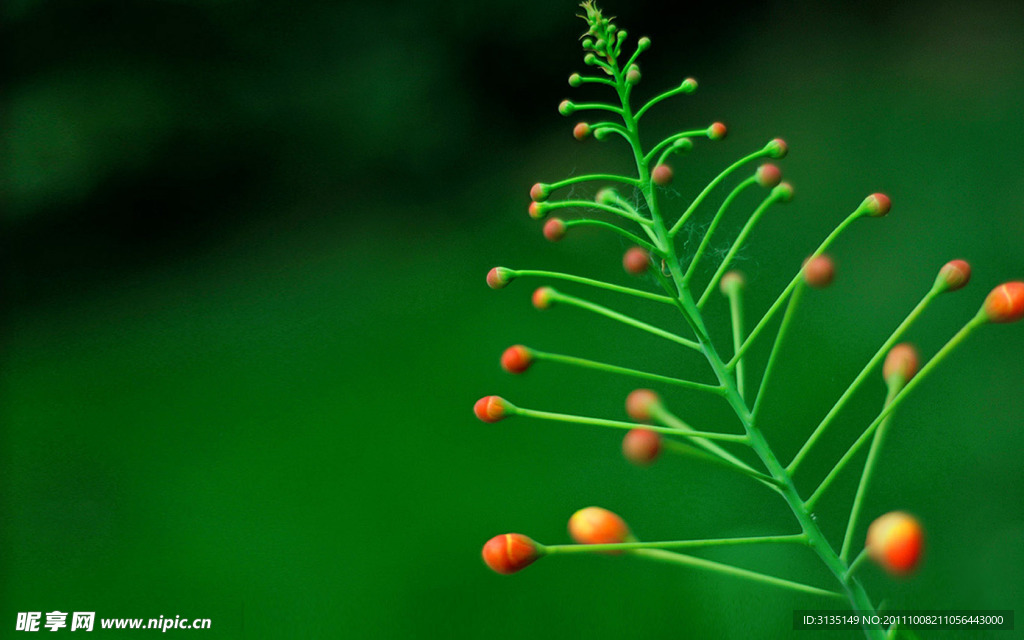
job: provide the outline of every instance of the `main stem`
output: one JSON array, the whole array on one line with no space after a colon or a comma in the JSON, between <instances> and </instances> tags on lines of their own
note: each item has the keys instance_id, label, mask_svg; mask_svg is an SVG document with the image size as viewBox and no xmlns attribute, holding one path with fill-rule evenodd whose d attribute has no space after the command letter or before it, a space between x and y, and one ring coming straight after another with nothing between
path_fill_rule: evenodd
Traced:
<instances>
[{"instance_id":1,"label":"main stem","mask_svg":"<svg viewBox=\"0 0 1024 640\"><path fill-rule=\"evenodd\" d=\"M738 390L736 380L712 344L700 313L688 287L669 232L661 215L640 140L637 124L630 107L627 86L614 58L611 64L616 87L622 106L622 116L636 161L640 189L645 199L653 221L651 229L666 253L666 262L675 285L676 304L696 336L699 344L724 391L724 395L743 425L749 444L760 458L778 485L779 492L790 507L807 538L808 543L840 583L854 611L864 615L876 615L876 609L860 581L848 574L849 567L839 556L815 522L813 514L799 495L790 475L779 461L756 425L752 412ZM876 640L884 640L885 632L879 625L864 625L866 637ZM667 293L674 293L666 286Z\"/></svg>"}]
</instances>

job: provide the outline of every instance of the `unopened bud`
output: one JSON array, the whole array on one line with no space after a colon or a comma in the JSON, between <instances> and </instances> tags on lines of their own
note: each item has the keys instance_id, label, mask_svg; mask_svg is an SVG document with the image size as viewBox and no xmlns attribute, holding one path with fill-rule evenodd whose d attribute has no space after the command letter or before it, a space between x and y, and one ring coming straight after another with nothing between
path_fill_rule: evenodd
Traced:
<instances>
[{"instance_id":1,"label":"unopened bud","mask_svg":"<svg viewBox=\"0 0 1024 640\"><path fill-rule=\"evenodd\" d=\"M877 518L869 527L866 542L866 547L869 557L892 574L903 575L911 573L919 563L924 545L923 531L918 521L912 516L904 512L894 511Z\"/></svg>"},{"instance_id":2,"label":"unopened bud","mask_svg":"<svg viewBox=\"0 0 1024 640\"><path fill-rule=\"evenodd\" d=\"M478 400L474 405L474 412L477 418L485 422L492 423L500 421L509 415L512 405L502 398L498 396L487 396Z\"/></svg>"},{"instance_id":3,"label":"unopened bud","mask_svg":"<svg viewBox=\"0 0 1024 640\"><path fill-rule=\"evenodd\" d=\"M1024 317L1024 282L1008 282L994 288L986 298L983 305L983 311L988 321L998 323L1007 323L1016 321Z\"/></svg>"},{"instance_id":4,"label":"unopened bud","mask_svg":"<svg viewBox=\"0 0 1024 640\"><path fill-rule=\"evenodd\" d=\"M578 140L581 141L587 138L591 134L591 129L588 123L584 122L579 122L581 123L576 124L573 130L573 137Z\"/></svg>"},{"instance_id":5,"label":"unopened bud","mask_svg":"<svg viewBox=\"0 0 1024 640\"><path fill-rule=\"evenodd\" d=\"M628 431L623 439L622 446L623 455L630 462L639 466L646 466L652 464L659 456L661 449L661 436L656 432L642 428L635 428Z\"/></svg>"},{"instance_id":6,"label":"unopened bud","mask_svg":"<svg viewBox=\"0 0 1024 640\"><path fill-rule=\"evenodd\" d=\"M685 93L692 93L696 90L698 85L696 80L692 78L687 78L680 84L680 89Z\"/></svg>"},{"instance_id":7,"label":"unopened bud","mask_svg":"<svg viewBox=\"0 0 1024 640\"><path fill-rule=\"evenodd\" d=\"M542 183L535 183L530 190L531 199L536 202L543 202L550 196L550 186Z\"/></svg>"},{"instance_id":8,"label":"unopened bud","mask_svg":"<svg viewBox=\"0 0 1024 640\"><path fill-rule=\"evenodd\" d=\"M937 276L936 285L941 286L943 291L955 291L967 285L971 276L971 267L965 260L952 260L944 265Z\"/></svg>"},{"instance_id":9,"label":"unopened bud","mask_svg":"<svg viewBox=\"0 0 1024 640\"><path fill-rule=\"evenodd\" d=\"M548 309L554 303L553 298L556 292L550 287L540 287L534 291L531 299L533 306L538 309L543 310Z\"/></svg>"},{"instance_id":10,"label":"unopened bud","mask_svg":"<svg viewBox=\"0 0 1024 640\"><path fill-rule=\"evenodd\" d=\"M883 217L890 211L891 205L891 200L887 195L880 193L876 193L867 197L863 203L862 206L871 217Z\"/></svg>"},{"instance_id":11,"label":"unopened bud","mask_svg":"<svg viewBox=\"0 0 1024 640\"><path fill-rule=\"evenodd\" d=\"M918 354L915 348L909 343L902 343L893 347L887 355L883 365L883 378L888 384L892 384L895 376L899 376L902 385L911 380L918 371L919 361Z\"/></svg>"},{"instance_id":12,"label":"unopened bud","mask_svg":"<svg viewBox=\"0 0 1024 640\"><path fill-rule=\"evenodd\" d=\"M633 537L628 526L623 519L611 511L598 507L588 507L578 511L572 515L569 521L569 533L574 540L581 544L612 544L623 543Z\"/></svg>"},{"instance_id":13,"label":"unopened bud","mask_svg":"<svg viewBox=\"0 0 1024 640\"><path fill-rule=\"evenodd\" d=\"M728 297L732 292L742 290L745 285L745 277L738 271L733 270L726 273L721 279L719 284L721 292Z\"/></svg>"},{"instance_id":14,"label":"unopened bud","mask_svg":"<svg viewBox=\"0 0 1024 640\"><path fill-rule=\"evenodd\" d=\"M778 185L781 181L782 174L780 169L774 164L767 163L760 166L757 170L755 176L757 183L762 187L770 189Z\"/></svg>"},{"instance_id":15,"label":"unopened bud","mask_svg":"<svg viewBox=\"0 0 1024 640\"><path fill-rule=\"evenodd\" d=\"M820 289L828 286L832 283L835 273L835 268L833 260L827 255L822 254L809 259L804 262L803 269L803 277L805 281L809 286Z\"/></svg>"},{"instance_id":16,"label":"unopened bud","mask_svg":"<svg viewBox=\"0 0 1024 640\"><path fill-rule=\"evenodd\" d=\"M651 177L652 181L659 186L665 186L671 183L673 178L673 172L670 166L666 164L659 164L652 170Z\"/></svg>"},{"instance_id":17,"label":"unopened bud","mask_svg":"<svg viewBox=\"0 0 1024 640\"><path fill-rule=\"evenodd\" d=\"M622 262L624 270L631 275L640 275L646 272L650 264L650 256L648 252L640 247L632 247L624 253Z\"/></svg>"},{"instance_id":18,"label":"unopened bud","mask_svg":"<svg viewBox=\"0 0 1024 640\"><path fill-rule=\"evenodd\" d=\"M543 234L546 239L552 242L558 242L564 237L567 229L565 222L559 218L555 217L548 220L543 227Z\"/></svg>"},{"instance_id":19,"label":"unopened bud","mask_svg":"<svg viewBox=\"0 0 1024 640\"><path fill-rule=\"evenodd\" d=\"M771 194L775 199L776 201L783 202L789 202L794 197L794 191L792 186L787 182L782 182L772 189Z\"/></svg>"},{"instance_id":20,"label":"unopened bud","mask_svg":"<svg viewBox=\"0 0 1024 640\"><path fill-rule=\"evenodd\" d=\"M564 100L559 104L558 109L559 113L565 116L571 115L575 110L575 106L570 100Z\"/></svg>"},{"instance_id":21,"label":"unopened bud","mask_svg":"<svg viewBox=\"0 0 1024 640\"><path fill-rule=\"evenodd\" d=\"M546 214L546 208L541 202L534 201L529 205L528 210L529 216L534 219L539 220L544 218Z\"/></svg>"},{"instance_id":22,"label":"unopened bud","mask_svg":"<svg viewBox=\"0 0 1024 640\"><path fill-rule=\"evenodd\" d=\"M510 269L499 267L495 267L490 270L486 277L486 281L489 287L493 289L501 289L507 286L509 282L511 282L514 277Z\"/></svg>"},{"instance_id":23,"label":"unopened bud","mask_svg":"<svg viewBox=\"0 0 1024 640\"><path fill-rule=\"evenodd\" d=\"M636 389L627 396L626 403L626 410L628 415L634 420L640 422L650 422L653 418L653 414L661 405L661 400L657 393L649 389Z\"/></svg>"},{"instance_id":24,"label":"unopened bud","mask_svg":"<svg viewBox=\"0 0 1024 640\"><path fill-rule=\"evenodd\" d=\"M784 140L780 138L775 138L766 145L765 150L768 156L777 159L785 157L788 152L788 146Z\"/></svg>"},{"instance_id":25,"label":"unopened bud","mask_svg":"<svg viewBox=\"0 0 1024 640\"><path fill-rule=\"evenodd\" d=\"M722 122L716 122L708 127L707 134L708 138L715 140L720 140L727 136L727 128Z\"/></svg>"},{"instance_id":26,"label":"unopened bud","mask_svg":"<svg viewBox=\"0 0 1024 640\"><path fill-rule=\"evenodd\" d=\"M512 533L497 536L489 540L482 549L482 557L487 566L498 573L507 575L520 571L534 562L542 555L541 549L537 543L525 535Z\"/></svg>"}]
</instances>

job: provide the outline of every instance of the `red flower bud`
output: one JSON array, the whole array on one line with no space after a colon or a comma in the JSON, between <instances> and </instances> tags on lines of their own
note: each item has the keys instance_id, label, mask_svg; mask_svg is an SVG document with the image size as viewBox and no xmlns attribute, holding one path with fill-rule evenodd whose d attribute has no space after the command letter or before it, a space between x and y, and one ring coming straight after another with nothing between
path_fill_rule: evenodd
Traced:
<instances>
[{"instance_id":1,"label":"red flower bud","mask_svg":"<svg viewBox=\"0 0 1024 640\"><path fill-rule=\"evenodd\" d=\"M541 556L541 551L537 543L525 535L513 533L496 536L488 541L482 549L482 557L487 566L496 572L505 575L514 573L523 569L531 564Z\"/></svg>"},{"instance_id":2,"label":"red flower bud","mask_svg":"<svg viewBox=\"0 0 1024 640\"><path fill-rule=\"evenodd\" d=\"M1014 322L1024 317L1024 282L1011 282L998 285L986 298L983 305L983 310L989 321L999 323Z\"/></svg>"},{"instance_id":3,"label":"red flower bud","mask_svg":"<svg viewBox=\"0 0 1024 640\"><path fill-rule=\"evenodd\" d=\"M916 349L908 343L902 343L893 347L886 356L883 367L883 379L890 384L892 377L898 375L904 384L912 379L918 370L919 360Z\"/></svg>"},{"instance_id":4,"label":"red flower bud","mask_svg":"<svg viewBox=\"0 0 1024 640\"><path fill-rule=\"evenodd\" d=\"M633 275L640 275L646 272L650 264L650 256L647 251L639 247L632 247L623 254L623 267L626 272Z\"/></svg>"},{"instance_id":5,"label":"red flower bud","mask_svg":"<svg viewBox=\"0 0 1024 640\"><path fill-rule=\"evenodd\" d=\"M651 178L654 183L659 186L665 186L671 183L673 178L673 172L670 166L666 164L658 164L652 171Z\"/></svg>"},{"instance_id":6,"label":"red flower bud","mask_svg":"<svg viewBox=\"0 0 1024 640\"><path fill-rule=\"evenodd\" d=\"M656 432L642 428L635 428L628 431L623 439L622 448L624 457L633 464L640 466L646 466L652 464L659 456L661 449L661 436Z\"/></svg>"},{"instance_id":7,"label":"red flower bud","mask_svg":"<svg viewBox=\"0 0 1024 640\"><path fill-rule=\"evenodd\" d=\"M583 544L614 544L626 542L632 535L627 525L619 516L608 510L598 507L590 507L579 510L569 519L569 531L572 538L577 542Z\"/></svg>"},{"instance_id":8,"label":"red flower bud","mask_svg":"<svg viewBox=\"0 0 1024 640\"><path fill-rule=\"evenodd\" d=\"M722 140L727 134L727 128L722 122L716 122L708 127L707 134L708 138L714 140Z\"/></svg>"},{"instance_id":9,"label":"red flower bud","mask_svg":"<svg viewBox=\"0 0 1024 640\"><path fill-rule=\"evenodd\" d=\"M767 163L760 166L757 170L755 176L758 183L761 187L768 188L772 188L778 185L781 181L782 174L780 169L775 164Z\"/></svg>"},{"instance_id":10,"label":"red flower bud","mask_svg":"<svg viewBox=\"0 0 1024 640\"><path fill-rule=\"evenodd\" d=\"M918 566L924 544L922 528L915 518L904 512L894 511L881 516L870 525L867 534L866 547L869 557L892 574L901 575L910 573Z\"/></svg>"},{"instance_id":11,"label":"red flower bud","mask_svg":"<svg viewBox=\"0 0 1024 640\"><path fill-rule=\"evenodd\" d=\"M554 242L558 242L564 237L567 228L565 222L556 217L548 220L543 227L543 234L547 240Z\"/></svg>"},{"instance_id":12,"label":"red flower bud","mask_svg":"<svg viewBox=\"0 0 1024 640\"><path fill-rule=\"evenodd\" d=\"M730 291L737 287L741 289L745 286L745 277L738 271L728 271L722 278L719 284L721 292L725 295L729 295Z\"/></svg>"},{"instance_id":13,"label":"red flower bud","mask_svg":"<svg viewBox=\"0 0 1024 640\"><path fill-rule=\"evenodd\" d=\"M782 138L775 138L766 145L765 150L770 157L777 159L785 157L788 152L788 146Z\"/></svg>"},{"instance_id":14,"label":"red flower bud","mask_svg":"<svg viewBox=\"0 0 1024 640\"><path fill-rule=\"evenodd\" d=\"M536 201L530 203L528 210L529 216L535 220L539 220L544 218L546 214L545 208L543 204Z\"/></svg>"},{"instance_id":15,"label":"red flower bud","mask_svg":"<svg viewBox=\"0 0 1024 640\"><path fill-rule=\"evenodd\" d=\"M550 194L550 188L548 185L541 183L535 183L531 188L530 193L531 199L536 202L541 202L546 200Z\"/></svg>"},{"instance_id":16,"label":"red flower bud","mask_svg":"<svg viewBox=\"0 0 1024 640\"><path fill-rule=\"evenodd\" d=\"M555 292L551 287L540 287L533 292L532 299L532 304L538 309L544 310L549 308L553 303L553 296Z\"/></svg>"},{"instance_id":17,"label":"red flower bud","mask_svg":"<svg viewBox=\"0 0 1024 640\"><path fill-rule=\"evenodd\" d=\"M890 211L891 205L891 200L887 195L880 193L876 193L867 197L862 205L870 216L875 217L883 217Z\"/></svg>"},{"instance_id":18,"label":"red flower bud","mask_svg":"<svg viewBox=\"0 0 1024 640\"><path fill-rule=\"evenodd\" d=\"M509 415L509 409L513 406L499 396L487 396L478 400L474 405L474 412L477 418L484 422L493 423L501 420Z\"/></svg>"},{"instance_id":19,"label":"red flower bud","mask_svg":"<svg viewBox=\"0 0 1024 640\"><path fill-rule=\"evenodd\" d=\"M648 422L652 420L652 413L661 403L660 397L654 391L647 389L636 389L629 394L626 400L626 410L628 415L635 420L639 422Z\"/></svg>"},{"instance_id":20,"label":"red flower bud","mask_svg":"<svg viewBox=\"0 0 1024 640\"><path fill-rule=\"evenodd\" d=\"M971 267L965 260L952 260L944 265L940 270L938 275L936 284L942 286L944 291L955 291L967 285L971 276Z\"/></svg>"},{"instance_id":21,"label":"red flower bud","mask_svg":"<svg viewBox=\"0 0 1024 640\"><path fill-rule=\"evenodd\" d=\"M822 254L810 259L805 260L803 267L803 276L806 283L815 288L824 288L830 285L834 279L835 269L833 261L829 256Z\"/></svg>"},{"instance_id":22,"label":"red flower bud","mask_svg":"<svg viewBox=\"0 0 1024 640\"><path fill-rule=\"evenodd\" d=\"M486 281L489 287L493 289L501 289L507 286L508 284L514 277L509 269L501 267L495 267L490 270L486 277Z\"/></svg>"},{"instance_id":23,"label":"red flower bud","mask_svg":"<svg viewBox=\"0 0 1024 640\"><path fill-rule=\"evenodd\" d=\"M524 373L531 365L533 361L533 356L529 349L522 345L515 345L505 350L501 357L501 366L510 373L517 374Z\"/></svg>"},{"instance_id":24,"label":"red flower bud","mask_svg":"<svg viewBox=\"0 0 1024 640\"><path fill-rule=\"evenodd\" d=\"M577 140L581 141L585 139L589 136L591 131L589 125L585 122L581 122L574 126L573 135Z\"/></svg>"}]
</instances>

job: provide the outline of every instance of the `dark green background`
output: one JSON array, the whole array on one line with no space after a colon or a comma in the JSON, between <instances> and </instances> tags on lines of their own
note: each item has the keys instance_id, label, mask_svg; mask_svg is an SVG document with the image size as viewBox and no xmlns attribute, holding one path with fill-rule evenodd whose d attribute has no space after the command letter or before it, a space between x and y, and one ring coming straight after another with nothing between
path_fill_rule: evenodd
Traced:
<instances>
[{"instance_id":1,"label":"dark green background","mask_svg":"<svg viewBox=\"0 0 1024 640\"><path fill-rule=\"evenodd\" d=\"M646 471L628 466L618 453L620 433L517 419L485 426L469 412L477 397L497 392L524 406L618 418L631 382L550 365L513 378L496 366L501 350L513 342L670 374L702 376L700 363L670 345L571 309L535 312L525 280L496 293L482 283L491 265L566 270L629 284L619 265L622 241L583 231L551 246L525 211L530 184L586 171L628 168L621 143L575 143L555 106L571 94L567 74L582 70L574 2L465 3L11 2L0 11L3 61L0 242L4 291L0 468L0 629L12 636L17 611L95 610L100 617L209 617L215 628L202 637L721 638L789 637L792 609L826 607L832 603L720 577L618 557L551 558L512 578L497 576L480 564L479 548L492 535L515 530L549 543L567 541L566 519L591 503L614 509L645 539L790 533L793 519L771 493L723 471L669 458ZM895 202L889 218L860 222L834 247L839 273L834 287L807 297L767 413L766 436L787 460L859 368L928 287L941 263L960 256L976 267L972 286L939 299L909 337L929 356L973 313L993 285L1024 276L1020 247L1024 232L1024 11L1018 3L868 3L844 9L811 2L726 3L700 9L633 1L607 7L633 35L651 35L640 96L695 76L702 88L651 113L649 136L724 120L731 136L677 161L675 208L723 166L780 135L792 146L782 166L798 197L766 218L743 255L752 311L764 310L815 244L869 192L885 190ZM1024 484L1020 461L1024 416L1024 326L986 326L919 390L894 421L865 517L900 507L918 514L928 532L928 553L919 575L904 582L865 568L867 588L891 608L1017 608L1024 600ZM799 483L807 492L876 412L885 391L876 375L805 468ZM810 553L748 549L707 553L709 557L824 585L830 581ZM692 394L674 393L671 405L697 426L733 428L726 409ZM819 509L825 531L837 536L854 487L849 473ZM678 328L677 317L627 302L641 316ZM723 340L726 316L717 295L708 317Z\"/></svg>"}]
</instances>

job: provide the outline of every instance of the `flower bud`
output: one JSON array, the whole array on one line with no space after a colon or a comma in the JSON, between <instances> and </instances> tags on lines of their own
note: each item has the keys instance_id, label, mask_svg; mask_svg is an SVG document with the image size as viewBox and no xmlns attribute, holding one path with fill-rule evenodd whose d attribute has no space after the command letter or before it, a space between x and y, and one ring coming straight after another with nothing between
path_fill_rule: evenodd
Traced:
<instances>
[{"instance_id":1,"label":"flower bud","mask_svg":"<svg viewBox=\"0 0 1024 640\"><path fill-rule=\"evenodd\" d=\"M881 193L876 193L867 197L862 205L869 215L873 217L883 217L890 211L891 205L891 201L889 197Z\"/></svg>"},{"instance_id":2,"label":"flower bud","mask_svg":"<svg viewBox=\"0 0 1024 640\"><path fill-rule=\"evenodd\" d=\"M794 188L787 182L781 182L771 190L771 194L778 202L789 202L794 197Z\"/></svg>"},{"instance_id":3,"label":"flower bud","mask_svg":"<svg viewBox=\"0 0 1024 640\"><path fill-rule=\"evenodd\" d=\"M482 549L482 557L487 566L498 573L507 575L520 571L534 562L542 555L539 545L527 536L520 534L510 533L496 536L488 541Z\"/></svg>"},{"instance_id":4,"label":"flower bud","mask_svg":"<svg viewBox=\"0 0 1024 640\"><path fill-rule=\"evenodd\" d=\"M659 164L651 171L651 178L654 183L659 186L665 186L671 183L673 178L673 172L670 166L666 164Z\"/></svg>"},{"instance_id":5,"label":"flower bud","mask_svg":"<svg viewBox=\"0 0 1024 640\"><path fill-rule=\"evenodd\" d=\"M647 251L640 247L632 247L623 254L623 267L626 272L632 275L640 275L646 272L650 264L650 256Z\"/></svg>"},{"instance_id":6,"label":"flower bud","mask_svg":"<svg viewBox=\"0 0 1024 640\"><path fill-rule=\"evenodd\" d=\"M548 241L555 242L560 241L565 235L567 227L564 221L559 218L555 217L548 220L543 227L543 234Z\"/></svg>"},{"instance_id":7,"label":"flower bud","mask_svg":"<svg viewBox=\"0 0 1024 640\"><path fill-rule=\"evenodd\" d=\"M642 76L638 66L634 65L629 68L626 74L626 82L631 85L637 85L640 81Z\"/></svg>"},{"instance_id":8,"label":"flower bud","mask_svg":"<svg viewBox=\"0 0 1024 640\"><path fill-rule=\"evenodd\" d=\"M586 50L592 49L594 45L592 39L590 38L585 38L582 42L582 48Z\"/></svg>"},{"instance_id":9,"label":"flower bud","mask_svg":"<svg viewBox=\"0 0 1024 640\"><path fill-rule=\"evenodd\" d=\"M936 286L941 286L943 291L955 291L967 285L971 276L971 267L965 260L952 260L944 265L940 270L936 282Z\"/></svg>"},{"instance_id":10,"label":"flower bud","mask_svg":"<svg viewBox=\"0 0 1024 640\"><path fill-rule=\"evenodd\" d=\"M533 292L532 299L532 303L537 309L544 310L549 308L553 303L553 297L556 293L555 290L550 287L540 287Z\"/></svg>"},{"instance_id":11,"label":"flower bud","mask_svg":"<svg viewBox=\"0 0 1024 640\"><path fill-rule=\"evenodd\" d=\"M883 365L883 378L888 384L892 384L894 376L899 376L902 385L910 381L918 371L919 359L916 349L910 343L902 343L893 347L888 353Z\"/></svg>"},{"instance_id":12,"label":"flower bud","mask_svg":"<svg viewBox=\"0 0 1024 640\"><path fill-rule=\"evenodd\" d=\"M486 277L486 281L489 287L493 289L501 289L507 286L514 278L511 270L503 267L495 267L490 270Z\"/></svg>"},{"instance_id":13,"label":"flower bud","mask_svg":"<svg viewBox=\"0 0 1024 640\"><path fill-rule=\"evenodd\" d=\"M505 350L501 357L501 365L508 373L519 374L524 373L531 365L533 361L533 356L529 349L522 345L514 345Z\"/></svg>"},{"instance_id":14,"label":"flower bud","mask_svg":"<svg viewBox=\"0 0 1024 640\"><path fill-rule=\"evenodd\" d=\"M760 166L757 170L755 176L757 182L761 187L770 189L778 185L781 181L781 170L774 164L767 163Z\"/></svg>"},{"instance_id":15,"label":"flower bud","mask_svg":"<svg viewBox=\"0 0 1024 640\"><path fill-rule=\"evenodd\" d=\"M685 93L692 93L696 90L698 85L696 80L692 78L687 78L680 84L680 89Z\"/></svg>"},{"instance_id":16,"label":"flower bud","mask_svg":"<svg viewBox=\"0 0 1024 640\"><path fill-rule=\"evenodd\" d=\"M656 432L642 428L635 428L628 431L623 439L622 446L623 455L630 462L638 466L646 466L655 462L661 452L661 436Z\"/></svg>"},{"instance_id":17,"label":"flower bud","mask_svg":"<svg viewBox=\"0 0 1024 640\"><path fill-rule=\"evenodd\" d=\"M598 191L595 196L595 201L598 203L610 206L616 204L618 197L617 192L612 188L606 187Z\"/></svg>"},{"instance_id":18,"label":"flower bud","mask_svg":"<svg viewBox=\"0 0 1024 640\"><path fill-rule=\"evenodd\" d=\"M578 511L572 515L569 521L569 533L576 542L582 544L613 544L622 543L632 538L630 530L624 521L615 513L599 507L588 507Z\"/></svg>"},{"instance_id":19,"label":"flower bud","mask_svg":"<svg viewBox=\"0 0 1024 640\"><path fill-rule=\"evenodd\" d=\"M734 290L742 290L745 285L745 277L738 271L733 270L726 273L721 279L719 284L721 292L727 296Z\"/></svg>"},{"instance_id":20,"label":"flower bud","mask_svg":"<svg viewBox=\"0 0 1024 640\"><path fill-rule=\"evenodd\" d=\"M550 186L542 183L535 183L531 188L530 193L531 199L536 202L543 202L550 196Z\"/></svg>"},{"instance_id":21,"label":"flower bud","mask_svg":"<svg viewBox=\"0 0 1024 640\"><path fill-rule=\"evenodd\" d=\"M512 405L502 398L498 396L485 396L477 401L474 405L474 412L477 418L485 422L492 423L500 421L509 415Z\"/></svg>"},{"instance_id":22,"label":"flower bud","mask_svg":"<svg viewBox=\"0 0 1024 640\"><path fill-rule=\"evenodd\" d=\"M901 575L910 573L918 566L924 544L922 527L914 517L904 512L894 511L881 516L870 525L867 533L866 546L869 557L892 574Z\"/></svg>"},{"instance_id":23,"label":"flower bud","mask_svg":"<svg viewBox=\"0 0 1024 640\"><path fill-rule=\"evenodd\" d=\"M727 134L727 128L722 122L716 122L708 127L707 134L708 138L712 140L722 140Z\"/></svg>"},{"instance_id":24,"label":"flower bud","mask_svg":"<svg viewBox=\"0 0 1024 640\"><path fill-rule=\"evenodd\" d=\"M579 87L582 83L582 78L579 73L574 73L569 76L568 82L571 87Z\"/></svg>"},{"instance_id":25,"label":"flower bud","mask_svg":"<svg viewBox=\"0 0 1024 640\"><path fill-rule=\"evenodd\" d=\"M567 100L563 100L558 106L558 110L561 115L566 116L571 115L575 110L575 105L571 101Z\"/></svg>"},{"instance_id":26,"label":"flower bud","mask_svg":"<svg viewBox=\"0 0 1024 640\"><path fill-rule=\"evenodd\" d=\"M648 422L652 420L652 414L661 404L660 398L656 392L648 389L636 389L627 396L626 403L626 410L628 415L635 420L639 422Z\"/></svg>"},{"instance_id":27,"label":"flower bud","mask_svg":"<svg viewBox=\"0 0 1024 640\"><path fill-rule=\"evenodd\" d=\"M833 282L835 271L834 263L829 256L822 254L806 260L803 265L803 277L805 281L809 286L820 289L828 286Z\"/></svg>"},{"instance_id":28,"label":"flower bud","mask_svg":"<svg viewBox=\"0 0 1024 640\"><path fill-rule=\"evenodd\" d=\"M1024 317L1024 282L1018 282L1003 283L991 291L983 303L983 311L989 322L1002 323L1007 323L1016 321Z\"/></svg>"},{"instance_id":29,"label":"flower bud","mask_svg":"<svg viewBox=\"0 0 1024 640\"><path fill-rule=\"evenodd\" d=\"M641 51L645 50L651 46L651 41L648 37L644 36L639 39L637 43L637 49Z\"/></svg>"},{"instance_id":30,"label":"flower bud","mask_svg":"<svg viewBox=\"0 0 1024 640\"><path fill-rule=\"evenodd\" d=\"M528 212L530 217L534 219L539 220L544 218L546 214L545 208L542 203L534 201L529 205Z\"/></svg>"},{"instance_id":31,"label":"flower bud","mask_svg":"<svg viewBox=\"0 0 1024 640\"><path fill-rule=\"evenodd\" d=\"M775 138L766 145L765 150L768 156L777 159L785 157L788 152L788 146L782 138Z\"/></svg>"},{"instance_id":32,"label":"flower bud","mask_svg":"<svg viewBox=\"0 0 1024 640\"><path fill-rule=\"evenodd\" d=\"M590 135L591 131L589 124L585 122L580 122L576 124L573 130L573 137L580 141L584 140Z\"/></svg>"}]
</instances>

